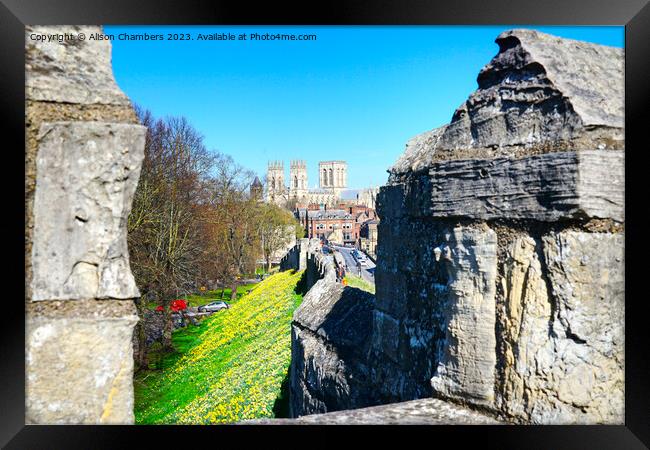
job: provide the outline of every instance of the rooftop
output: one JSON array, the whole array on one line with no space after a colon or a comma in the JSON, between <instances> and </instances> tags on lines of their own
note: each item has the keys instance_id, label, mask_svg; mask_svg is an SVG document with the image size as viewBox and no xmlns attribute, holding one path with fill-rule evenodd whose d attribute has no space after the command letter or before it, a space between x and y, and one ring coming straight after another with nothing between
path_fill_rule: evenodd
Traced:
<instances>
[{"instance_id":1,"label":"rooftop","mask_svg":"<svg viewBox=\"0 0 650 450\"><path fill-rule=\"evenodd\" d=\"M305 211L309 219L351 219L354 217L346 210L338 209L316 210L308 210L300 209L299 212L300 217L305 217Z\"/></svg>"}]
</instances>

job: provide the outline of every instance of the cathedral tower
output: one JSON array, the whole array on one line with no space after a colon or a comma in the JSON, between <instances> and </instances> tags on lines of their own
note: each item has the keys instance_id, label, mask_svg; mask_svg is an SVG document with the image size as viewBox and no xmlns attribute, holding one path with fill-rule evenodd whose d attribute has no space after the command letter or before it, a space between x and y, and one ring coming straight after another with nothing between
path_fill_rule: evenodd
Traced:
<instances>
[{"instance_id":1,"label":"cathedral tower","mask_svg":"<svg viewBox=\"0 0 650 450\"><path fill-rule=\"evenodd\" d=\"M344 161L324 161L319 163L319 188L330 191L334 194L336 198L340 198L341 192L347 188L347 163Z\"/></svg>"},{"instance_id":2,"label":"cathedral tower","mask_svg":"<svg viewBox=\"0 0 650 450\"><path fill-rule=\"evenodd\" d=\"M308 194L308 183L306 162L303 160L295 160L291 162L290 167L289 190L289 198L302 199L306 198Z\"/></svg>"},{"instance_id":3,"label":"cathedral tower","mask_svg":"<svg viewBox=\"0 0 650 450\"><path fill-rule=\"evenodd\" d=\"M267 194L266 198L268 202L273 202L279 204L285 200L286 190L284 179L284 163L281 161L269 161L267 169Z\"/></svg>"}]
</instances>

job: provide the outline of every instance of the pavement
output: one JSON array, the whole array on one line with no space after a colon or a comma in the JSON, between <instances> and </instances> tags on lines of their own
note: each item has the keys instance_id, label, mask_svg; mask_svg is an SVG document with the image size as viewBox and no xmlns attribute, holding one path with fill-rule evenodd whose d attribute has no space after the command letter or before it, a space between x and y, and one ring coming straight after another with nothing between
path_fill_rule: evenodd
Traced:
<instances>
[{"instance_id":1,"label":"pavement","mask_svg":"<svg viewBox=\"0 0 650 450\"><path fill-rule=\"evenodd\" d=\"M333 245L330 245L331 248L339 252L343 257L347 266L346 271L358 276L359 275L357 263L352 254L353 248ZM366 256L367 266L361 268L361 276L364 280L374 284L375 283L374 274L376 265Z\"/></svg>"}]
</instances>

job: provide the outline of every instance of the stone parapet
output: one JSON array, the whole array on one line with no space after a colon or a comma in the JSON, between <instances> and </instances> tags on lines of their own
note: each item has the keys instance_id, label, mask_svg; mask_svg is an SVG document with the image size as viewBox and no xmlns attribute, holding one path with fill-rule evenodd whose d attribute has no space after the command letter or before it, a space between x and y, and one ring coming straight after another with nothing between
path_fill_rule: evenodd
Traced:
<instances>
[{"instance_id":1,"label":"stone parapet","mask_svg":"<svg viewBox=\"0 0 650 450\"><path fill-rule=\"evenodd\" d=\"M287 270L305 270L307 266L307 258L309 242L308 238L302 238L291 248L287 252L280 260L280 270L284 271Z\"/></svg>"},{"instance_id":2,"label":"stone parapet","mask_svg":"<svg viewBox=\"0 0 650 450\"><path fill-rule=\"evenodd\" d=\"M26 98L36 101L90 105L116 105L130 107L130 101L117 85L114 79L111 62L112 44L107 40L90 40L91 35L102 32L99 26L58 26L31 26L26 28ZM30 35L62 35L66 33L75 37L82 33L89 39L83 40L67 40L62 42L56 39L39 40L31 39Z\"/></svg>"},{"instance_id":3,"label":"stone parapet","mask_svg":"<svg viewBox=\"0 0 650 450\"><path fill-rule=\"evenodd\" d=\"M318 425L497 425L503 423L489 416L467 408L437 399L429 398L377 406L303 416L296 419L264 419L243 421L238 424L249 425L253 424L268 425L307 425L311 424Z\"/></svg>"},{"instance_id":4,"label":"stone parapet","mask_svg":"<svg viewBox=\"0 0 650 450\"><path fill-rule=\"evenodd\" d=\"M564 39L529 30L512 30L498 35L499 52L478 75L478 89L455 111L449 124L410 139L376 198L379 215L375 298L347 300L345 288L322 280L315 283L293 318L291 399L294 415L329 412L300 418L300 423L419 423L485 423L484 414L511 423L542 424L622 424L624 420L624 231L623 50ZM446 416L441 422L441 411L467 410L479 415ZM336 410L390 403L394 405L330 413Z\"/></svg>"},{"instance_id":5,"label":"stone parapet","mask_svg":"<svg viewBox=\"0 0 650 450\"><path fill-rule=\"evenodd\" d=\"M498 36L499 54L479 73L479 87L455 113L450 124L410 139L403 155L391 169L389 182L378 194L379 235L376 277L376 302L371 339L372 380L382 403L433 396L489 412L510 422L542 424L622 424L624 420L624 163L621 50L562 39L527 30L514 30Z\"/></svg>"},{"instance_id":6,"label":"stone parapet","mask_svg":"<svg viewBox=\"0 0 650 450\"><path fill-rule=\"evenodd\" d=\"M408 185L394 185L382 190L378 201L383 204L382 212L386 217L397 216L450 218L466 218L483 220L504 219L529 219L549 222L563 220L593 218L624 222L624 153L619 151L594 150L596 151L560 152L517 158L474 159L449 161L433 163L427 172L411 178ZM393 198L403 196L402 203Z\"/></svg>"},{"instance_id":7,"label":"stone parapet","mask_svg":"<svg viewBox=\"0 0 650 450\"><path fill-rule=\"evenodd\" d=\"M133 365L132 332L138 319L133 301L139 294L130 269L126 239L127 222L144 155L145 128L139 125L130 101L115 83L111 66L111 45L109 41L86 40L44 42L30 39L31 34L67 34L71 35L101 33L101 27L47 26L27 26L26 31L26 280L26 422L36 424L133 424Z\"/></svg>"},{"instance_id":8,"label":"stone parapet","mask_svg":"<svg viewBox=\"0 0 650 450\"><path fill-rule=\"evenodd\" d=\"M334 259L331 255L323 255L318 239L312 239L308 245L306 270L304 276L304 288L308 290L301 304L294 313L292 323L292 357L290 371L290 409L292 417L322 412L365 406L373 403L370 399L373 394L369 381L369 370L365 362L368 347L374 297L365 291L345 286L337 281Z\"/></svg>"}]
</instances>

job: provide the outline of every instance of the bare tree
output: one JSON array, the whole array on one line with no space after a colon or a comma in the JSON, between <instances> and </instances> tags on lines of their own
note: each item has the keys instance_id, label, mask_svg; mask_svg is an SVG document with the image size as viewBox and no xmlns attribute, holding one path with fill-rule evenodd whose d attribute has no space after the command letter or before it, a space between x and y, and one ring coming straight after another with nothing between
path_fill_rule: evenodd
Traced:
<instances>
[{"instance_id":1,"label":"bare tree","mask_svg":"<svg viewBox=\"0 0 650 450\"><path fill-rule=\"evenodd\" d=\"M142 367L147 367L145 335L142 320L145 316L145 305L154 302L162 306L164 313L162 343L165 350L173 350L172 341L173 326L170 305L173 300L210 280L218 281L223 286L231 286L231 300L236 298L238 285L243 276L254 271L256 259L263 255L269 268L271 255L288 242L291 230L303 230L290 213L278 207L263 204L250 196L250 186L255 174L236 163L230 156L207 151L203 143L203 137L183 118L155 119L150 112L138 108L137 112L142 124L147 127L144 161L128 224L128 239L132 269L142 295L138 305L141 322L138 331L138 353L135 361Z\"/></svg>"},{"instance_id":2,"label":"bare tree","mask_svg":"<svg viewBox=\"0 0 650 450\"><path fill-rule=\"evenodd\" d=\"M300 224L289 211L272 204L265 204L260 207L260 216L258 231L260 238L262 253L266 263L266 270L270 272L271 266L271 262L273 255L288 245L291 241L297 237L302 237L302 233L298 236L297 230L301 229Z\"/></svg>"},{"instance_id":3,"label":"bare tree","mask_svg":"<svg viewBox=\"0 0 650 450\"><path fill-rule=\"evenodd\" d=\"M249 190L254 174L235 163L231 157L226 155L219 155L214 166L213 187L211 202L213 207L209 213L212 242L211 248L214 256L214 269L223 284L231 285L231 299L235 299L240 277L254 268L257 247L257 227L259 223L258 211L259 205L256 199L250 197Z\"/></svg>"},{"instance_id":4,"label":"bare tree","mask_svg":"<svg viewBox=\"0 0 650 450\"><path fill-rule=\"evenodd\" d=\"M142 314L144 301L155 298L163 307L164 313L163 348L172 349L171 333L173 328L169 303L194 281L198 266L201 262L203 243L198 223L200 208L205 188L204 180L208 177L214 158L205 148L202 136L183 118L171 118L156 121L149 112L138 109L140 120L148 129L145 147L145 156L128 226L130 255L136 280L146 294L138 306ZM140 362L146 362L146 356L140 356Z\"/></svg>"}]
</instances>

